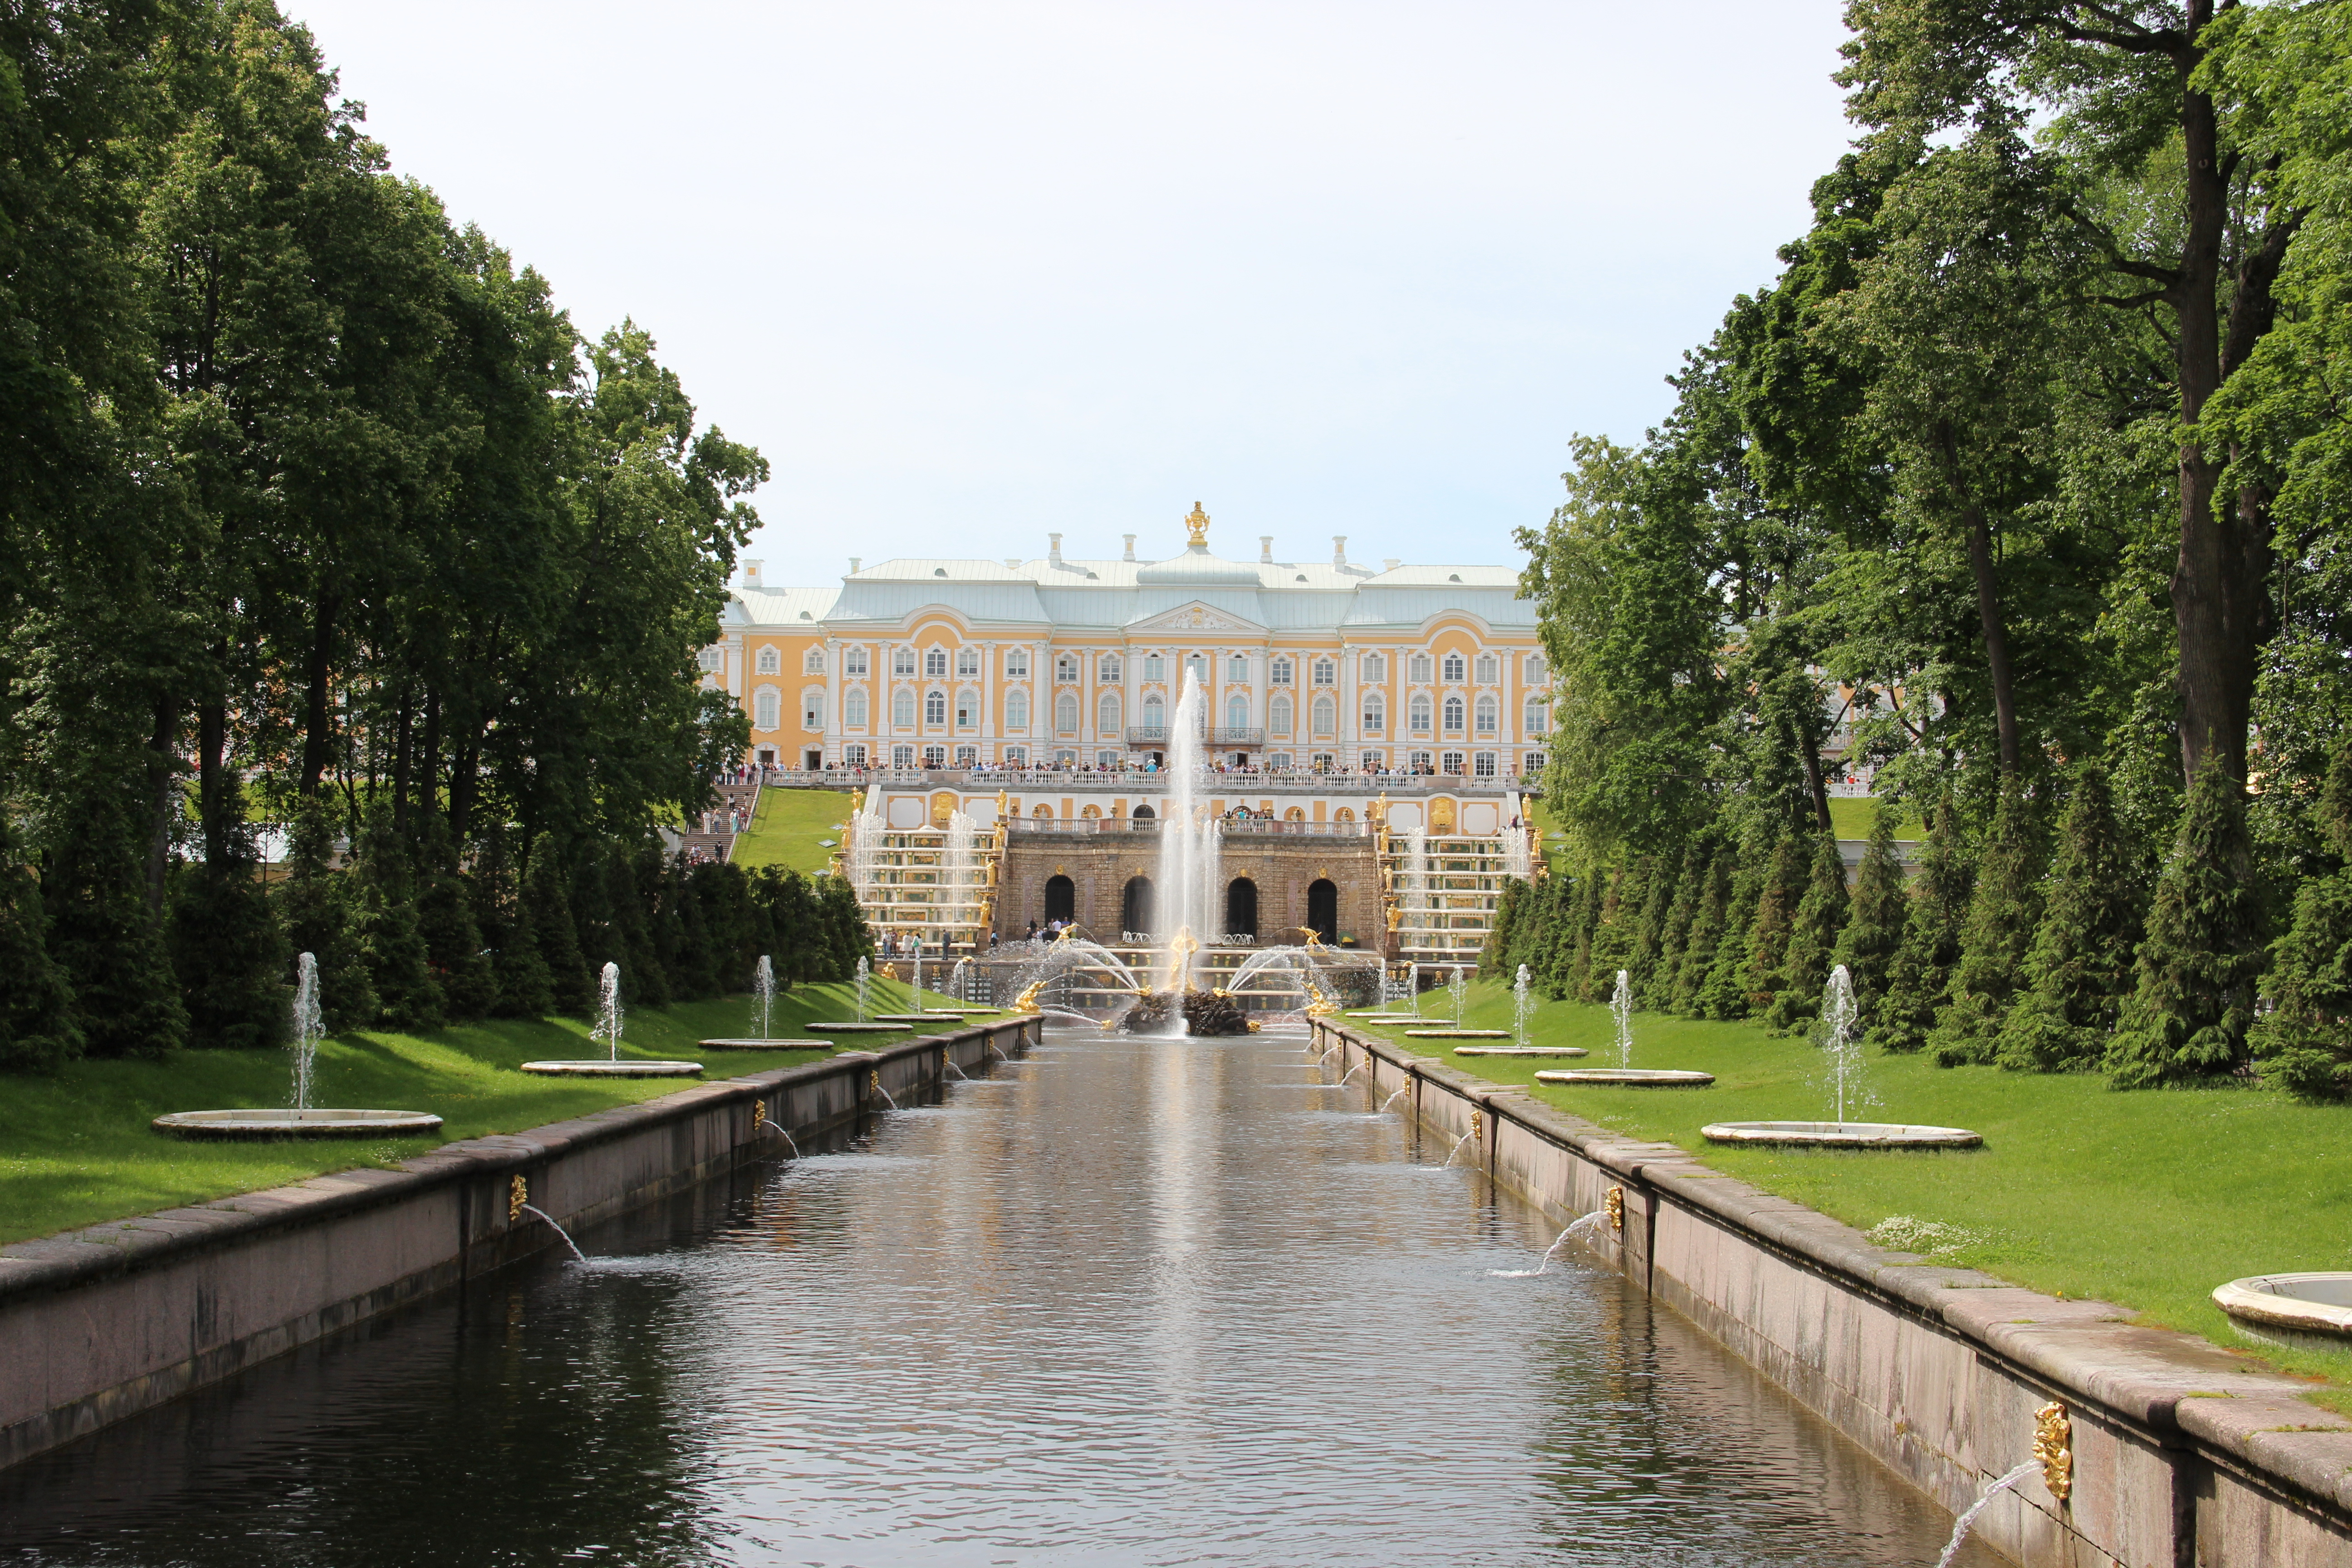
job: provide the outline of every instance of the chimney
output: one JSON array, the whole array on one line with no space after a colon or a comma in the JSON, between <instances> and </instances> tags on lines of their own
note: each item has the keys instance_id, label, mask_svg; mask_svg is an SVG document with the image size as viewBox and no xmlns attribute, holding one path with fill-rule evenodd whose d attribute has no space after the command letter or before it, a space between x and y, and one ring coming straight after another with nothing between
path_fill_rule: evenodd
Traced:
<instances>
[{"instance_id":1,"label":"chimney","mask_svg":"<svg viewBox=\"0 0 2352 1568\"><path fill-rule=\"evenodd\" d=\"M1003 559L1007 569L1018 570L1021 564L1021 558L1015 557L1008 557Z\"/></svg>"},{"instance_id":2,"label":"chimney","mask_svg":"<svg viewBox=\"0 0 2352 1568\"><path fill-rule=\"evenodd\" d=\"M1346 536L1333 536L1334 542L1333 564L1338 568L1345 568L1347 564L1345 547L1346 543Z\"/></svg>"},{"instance_id":3,"label":"chimney","mask_svg":"<svg viewBox=\"0 0 2352 1568\"><path fill-rule=\"evenodd\" d=\"M1273 536L1261 536L1261 563L1273 563L1272 549Z\"/></svg>"},{"instance_id":4,"label":"chimney","mask_svg":"<svg viewBox=\"0 0 2352 1568\"><path fill-rule=\"evenodd\" d=\"M1401 558L1384 558L1384 571L1392 572L1398 569L1401 563Z\"/></svg>"},{"instance_id":5,"label":"chimney","mask_svg":"<svg viewBox=\"0 0 2352 1568\"><path fill-rule=\"evenodd\" d=\"M747 587L758 587L761 585L761 574L763 562L757 560L745 560L742 563L742 584Z\"/></svg>"},{"instance_id":6,"label":"chimney","mask_svg":"<svg viewBox=\"0 0 2352 1568\"><path fill-rule=\"evenodd\" d=\"M1132 562L1136 560L1134 545L1137 535L1133 533L1122 534L1124 544L1123 561Z\"/></svg>"},{"instance_id":7,"label":"chimney","mask_svg":"<svg viewBox=\"0 0 2352 1568\"><path fill-rule=\"evenodd\" d=\"M855 574L861 570L862 557L849 557L851 574Z\"/></svg>"},{"instance_id":8,"label":"chimney","mask_svg":"<svg viewBox=\"0 0 2352 1568\"><path fill-rule=\"evenodd\" d=\"M1062 544L1063 533L1052 531L1049 535L1049 563L1057 566L1062 564Z\"/></svg>"}]
</instances>

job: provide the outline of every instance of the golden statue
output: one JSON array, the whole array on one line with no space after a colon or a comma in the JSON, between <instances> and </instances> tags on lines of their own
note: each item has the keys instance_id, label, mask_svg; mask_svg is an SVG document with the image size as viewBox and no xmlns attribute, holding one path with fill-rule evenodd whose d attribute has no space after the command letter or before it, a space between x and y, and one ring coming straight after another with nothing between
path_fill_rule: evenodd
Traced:
<instances>
[{"instance_id":1,"label":"golden statue","mask_svg":"<svg viewBox=\"0 0 2352 1568\"><path fill-rule=\"evenodd\" d=\"M1387 910L1387 930L1391 933L1398 931L1405 911L1402 907L1391 903Z\"/></svg>"},{"instance_id":2,"label":"golden statue","mask_svg":"<svg viewBox=\"0 0 2352 1568\"><path fill-rule=\"evenodd\" d=\"M1192 513L1183 521L1188 530L1189 542L1192 546L1205 548L1205 533L1211 520L1197 500Z\"/></svg>"}]
</instances>

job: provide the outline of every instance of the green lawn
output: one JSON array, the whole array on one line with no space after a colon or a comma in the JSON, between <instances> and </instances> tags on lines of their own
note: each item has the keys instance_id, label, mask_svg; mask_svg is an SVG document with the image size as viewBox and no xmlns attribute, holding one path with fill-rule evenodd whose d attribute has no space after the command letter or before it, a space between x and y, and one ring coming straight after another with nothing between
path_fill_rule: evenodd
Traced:
<instances>
[{"instance_id":1,"label":"green lawn","mask_svg":"<svg viewBox=\"0 0 2352 1568\"><path fill-rule=\"evenodd\" d=\"M517 1131L676 1091L691 1079L641 1079L593 1083L527 1076L515 1069L522 1061L603 1054L588 1044L586 1024L559 1021L488 1023L413 1036L362 1031L327 1041L320 1047L313 1102L338 1106L430 1110L446 1118L441 1136L373 1142L189 1142L152 1131L151 1118L173 1110L282 1106L290 1101L290 1054L286 1051L179 1051L158 1062L82 1061L54 1077L0 1076L0 1243L276 1185L355 1165L396 1163L450 1140ZM708 1080L810 1061L816 1053L698 1050L697 1040L756 1033L749 997L629 1012L622 1044L624 1055L688 1057L704 1062ZM770 1033L789 1038L805 1023L854 1016L854 986L842 984L795 988L776 1000ZM877 979L871 994L877 1013L910 1008L908 986ZM948 1005L927 988L928 1003Z\"/></svg>"},{"instance_id":2,"label":"green lawn","mask_svg":"<svg viewBox=\"0 0 2352 1568\"><path fill-rule=\"evenodd\" d=\"M2089 1075L2038 1076L1985 1068L1936 1069L1920 1058L1869 1052L1864 1118L1962 1126L1984 1134L1985 1147L1972 1152L1843 1152L1746 1149L1708 1144L1697 1132L1706 1121L1821 1119L1831 1114L1819 1053L1809 1041L1772 1036L1758 1024L1703 1023L1643 1014L1634 1018L1633 1065L1712 1071L1718 1082L1699 1091L1533 1086L1535 1069L1614 1062L1611 1017L1605 1006L1544 1004L1533 1025L1537 1043L1583 1045L1594 1054L1584 1061L1454 1058L1441 1041L1399 1041L1494 1080L1528 1085L1537 1098L1612 1129L1683 1146L1721 1171L1866 1229L1898 1215L1953 1228L1936 1255L2048 1292L2116 1301L2155 1323L2198 1332L2235 1352L2245 1350L2209 1296L2216 1285L2253 1273L2352 1268L2352 1107L2302 1106L2273 1091L2249 1088L2121 1093ZM2284 1370L2352 1386L2352 1353L2263 1350L2261 1357ZM1510 1027L1511 998L1497 984L1475 984L1466 1020L1480 1026ZM2319 1390L2319 1402L2352 1413L2352 1387ZM1424 1011L1440 1012L1444 997L1424 996Z\"/></svg>"},{"instance_id":3,"label":"green lawn","mask_svg":"<svg viewBox=\"0 0 2352 1568\"><path fill-rule=\"evenodd\" d=\"M826 867L842 837L845 825L862 802L858 793L824 790L762 788L759 793L759 805L751 828L737 839L734 862L747 868L773 864L811 875Z\"/></svg>"},{"instance_id":4,"label":"green lawn","mask_svg":"<svg viewBox=\"0 0 2352 1568\"><path fill-rule=\"evenodd\" d=\"M1875 818L1876 800L1872 797L1832 797L1829 801L1832 826L1836 837L1850 839L1865 839L1870 837ZM1918 840L1924 838L1924 824L1917 816L1907 816L1896 827L1895 836L1898 840Z\"/></svg>"}]
</instances>

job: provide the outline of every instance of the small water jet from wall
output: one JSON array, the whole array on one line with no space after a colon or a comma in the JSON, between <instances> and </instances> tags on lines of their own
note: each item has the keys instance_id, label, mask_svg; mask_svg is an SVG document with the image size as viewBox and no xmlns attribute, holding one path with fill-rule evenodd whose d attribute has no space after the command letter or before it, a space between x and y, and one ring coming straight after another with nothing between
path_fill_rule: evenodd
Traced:
<instances>
[{"instance_id":1,"label":"small water jet from wall","mask_svg":"<svg viewBox=\"0 0 2352 1568\"><path fill-rule=\"evenodd\" d=\"M1514 1270L1491 1269L1486 1272L1492 1277L1507 1279L1525 1279L1541 1276L1565 1246L1571 1240L1588 1239L1587 1233L1610 1221L1610 1212L1604 1208L1580 1216L1564 1229L1542 1256L1537 1268Z\"/></svg>"},{"instance_id":2,"label":"small water jet from wall","mask_svg":"<svg viewBox=\"0 0 2352 1568\"><path fill-rule=\"evenodd\" d=\"M2019 1465L1990 1484L1979 1497L1956 1521L1953 1532L1937 1561L1937 1568L1949 1567L1979 1516L1999 1494L2042 1469L2042 1462L2036 1458Z\"/></svg>"}]
</instances>

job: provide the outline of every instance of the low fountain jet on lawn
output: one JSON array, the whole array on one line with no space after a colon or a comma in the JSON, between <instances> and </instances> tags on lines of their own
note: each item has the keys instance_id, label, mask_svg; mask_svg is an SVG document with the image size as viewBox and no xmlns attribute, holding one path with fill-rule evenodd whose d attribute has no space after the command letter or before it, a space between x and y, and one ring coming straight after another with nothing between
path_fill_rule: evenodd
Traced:
<instances>
[{"instance_id":1,"label":"low fountain jet on lawn","mask_svg":"<svg viewBox=\"0 0 2352 1568\"><path fill-rule=\"evenodd\" d=\"M764 954L759 959L752 977L753 1005L753 1022L758 1031L756 1037L709 1038L698 1042L705 1050L824 1050L832 1048L829 1041L807 1038L774 1039L771 1025L775 991L775 980L772 957Z\"/></svg>"},{"instance_id":2,"label":"low fountain jet on lawn","mask_svg":"<svg viewBox=\"0 0 2352 1568\"><path fill-rule=\"evenodd\" d=\"M1566 1046L1537 1047L1530 1042L1535 1007L1528 965L1518 965L1514 984L1514 1027L1511 1033L1513 1044L1503 1046L1469 1046L1454 1047L1454 1054L1462 1057L1514 1057L1579 1058L1589 1054L1584 1048Z\"/></svg>"},{"instance_id":3,"label":"low fountain jet on lawn","mask_svg":"<svg viewBox=\"0 0 2352 1568\"><path fill-rule=\"evenodd\" d=\"M620 995L620 968L616 962L607 962L601 972L598 1016L591 1034L591 1041L602 1040L608 1047L605 1058L556 1059L525 1062L521 1071L540 1076L598 1078L643 1078L698 1076L703 1064L692 1061L620 1058L618 1053L623 1031L624 1015Z\"/></svg>"},{"instance_id":4,"label":"low fountain jet on lawn","mask_svg":"<svg viewBox=\"0 0 2352 1568\"><path fill-rule=\"evenodd\" d=\"M1822 1011L1817 1026L1824 1061L1824 1088L1834 1120L1823 1121L1768 1121L1712 1123L1702 1128L1702 1136L1716 1142L1851 1148L1970 1148L1981 1145L1981 1135L1971 1131L1940 1126L1847 1121L1847 1110L1872 1100L1863 1081L1864 1064L1857 1005L1847 968L1842 964L1833 969L1825 986Z\"/></svg>"},{"instance_id":5,"label":"low fountain jet on lawn","mask_svg":"<svg viewBox=\"0 0 2352 1568\"><path fill-rule=\"evenodd\" d=\"M1633 994L1628 971L1619 969L1610 1004L1619 1063L1615 1068L1542 1071L1534 1075L1538 1082L1549 1084L1643 1088L1702 1088L1714 1083L1713 1074L1685 1069L1644 1069L1633 1068Z\"/></svg>"}]
</instances>

